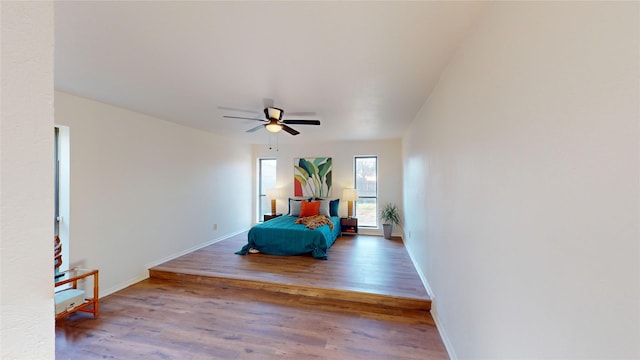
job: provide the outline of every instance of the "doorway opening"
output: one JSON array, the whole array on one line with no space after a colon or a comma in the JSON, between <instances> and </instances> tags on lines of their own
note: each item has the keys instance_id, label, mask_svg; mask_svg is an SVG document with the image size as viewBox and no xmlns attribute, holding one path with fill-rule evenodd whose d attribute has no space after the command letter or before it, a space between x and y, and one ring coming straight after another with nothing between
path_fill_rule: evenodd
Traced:
<instances>
[{"instance_id":1,"label":"doorway opening","mask_svg":"<svg viewBox=\"0 0 640 360\"><path fill-rule=\"evenodd\" d=\"M56 271L64 271L69 269L70 257L70 234L69 230L70 210L70 146L69 127L55 125L54 130L54 197L54 236L58 236L61 242L61 247L62 263Z\"/></svg>"}]
</instances>

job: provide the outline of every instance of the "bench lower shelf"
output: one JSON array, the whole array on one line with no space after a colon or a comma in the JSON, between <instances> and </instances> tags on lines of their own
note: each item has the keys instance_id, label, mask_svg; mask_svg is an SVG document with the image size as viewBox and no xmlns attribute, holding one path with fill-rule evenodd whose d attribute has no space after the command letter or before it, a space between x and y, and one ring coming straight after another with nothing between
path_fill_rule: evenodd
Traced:
<instances>
[{"instance_id":1,"label":"bench lower shelf","mask_svg":"<svg viewBox=\"0 0 640 360\"><path fill-rule=\"evenodd\" d=\"M99 278L97 269L91 270L72 269L64 272L62 278L55 283L56 288L61 288L66 285L70 288L63 289L55 293L55 316L56 320L78 311L83 312L91 313L96 317L98 316L99 306ZM93 297L88 299L85 295L85 291L78 289L78 282L89 277L93 277Z\"/></svg>"}]
</instances>

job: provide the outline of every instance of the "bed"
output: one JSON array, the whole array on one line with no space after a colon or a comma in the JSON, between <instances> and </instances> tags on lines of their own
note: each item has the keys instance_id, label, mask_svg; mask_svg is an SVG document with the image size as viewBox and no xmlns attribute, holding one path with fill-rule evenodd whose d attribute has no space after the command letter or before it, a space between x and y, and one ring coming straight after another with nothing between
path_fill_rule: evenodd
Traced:
<instances>
[{"instance_id":1,"label":"bed","mask_svg":"<svg viewBox=\"0 0 640 360\"><path fill-rule=\"evenodd\" d=\"M263 223L253 226L248 233L248 243L240 250L235 254L244 255L256 250L263 253L273 255L301 255L310 253L314 258L321 259L328 259L327 250L332 246L336 239L340 234L340 218L337 216L327 216L333 225L333 229L328 225L322 225L315 229L309 229L305 224L296 224L296 220L300 218L290 207L290 215L279 216Z\"/></svg>"}]
</instances>

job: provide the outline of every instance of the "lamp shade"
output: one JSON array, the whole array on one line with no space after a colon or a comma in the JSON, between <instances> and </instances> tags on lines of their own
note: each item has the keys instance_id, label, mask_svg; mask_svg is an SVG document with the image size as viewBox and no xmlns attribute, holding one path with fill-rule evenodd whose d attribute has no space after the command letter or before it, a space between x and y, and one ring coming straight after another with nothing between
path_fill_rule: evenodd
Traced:
<instances>
[{"instance_id":1,"label":"lamp shade","mask_svg":"<svg viewBox=\"0 0 640 360\"><path fill-rule=\"evenodd\" d=\"M343 190L342 199L348 203L348 218L352 218L353 212L353 202L357 200L358 196L358 194L357 189L351 188L346 188L344 189Z\"/></svg>"},{"instance_id":2,"label":"lamp shade","mask_svg":"<svg viewBox=\"0 0 640 360\"><path fill-rule=\"evenodd\" d=\"M345 201L354 201L358 199L358 193L357 189L351 188L345 188L344 190L343 188L342 199Z\"/></svg>"},{"instance_id":3,"label":"lamp shade","mask_svg":"<svg viewBox=\"0 0 640 360\"><path fill-rule=\"evenodd\" d=\"M267 189L265 194L268 199L271 199L271 211L272 215L276 215L276 199L284 196L284 192L283 189L279 188L270 188L268 189Z\"/></svg>"},{"instance_id":4,"label":"lamp shade","mask_svg":"<svg viewBox=\"0 0 640 360\"><path fill-rule=\"evenodd\" d=\"M285 195L284 189L280 188L271 188L267 189L265 194L267 198L272 199L276 199L283 198Z\"/></svg>"},{"instance_id":5,"label":"lamp shade","mask_svg":"<svg viewBox=\"0 0 640 360\"><path fill-rule=\"evenodd\" d=\"M275 198L276 192L277 191L276 188L269 188L271 189L267 189L265 194L267 198Z\"/></svg>"}]
</instances>

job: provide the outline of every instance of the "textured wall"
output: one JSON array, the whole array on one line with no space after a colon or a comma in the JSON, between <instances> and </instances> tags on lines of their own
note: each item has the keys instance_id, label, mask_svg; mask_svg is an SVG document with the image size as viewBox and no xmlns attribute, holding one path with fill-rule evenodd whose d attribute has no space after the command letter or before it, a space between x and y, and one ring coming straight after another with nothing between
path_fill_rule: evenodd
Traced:
<instances>
[{"instance_id":1,"label":"textured wall","mask_svg":"<svg viewBox=\"0 0 640 360\"><path fill-rule=\"evenodd\" d=\"M54 357L53 256L53 6L51 2L4 2L0 3L1 48L0 167L1 180L0 189L0 285L0 359L49 359Z\"/></svg>"}]
</instances>

